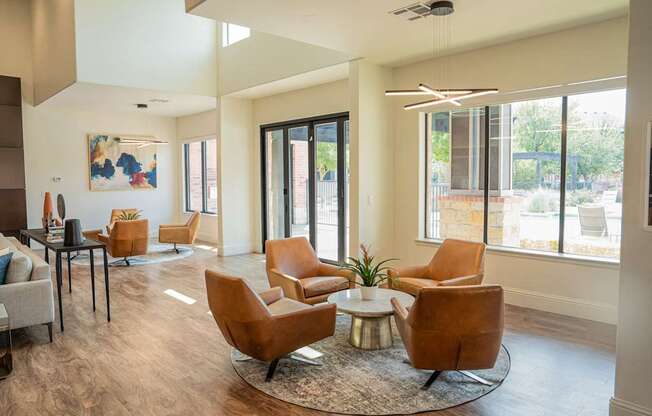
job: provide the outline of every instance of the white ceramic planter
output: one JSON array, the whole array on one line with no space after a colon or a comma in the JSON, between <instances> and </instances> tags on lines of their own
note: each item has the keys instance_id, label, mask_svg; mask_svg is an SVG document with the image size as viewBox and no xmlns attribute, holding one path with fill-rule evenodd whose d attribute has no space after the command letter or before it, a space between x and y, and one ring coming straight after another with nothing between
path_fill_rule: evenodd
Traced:
<instances>
[{"instance_id":1,"label":"white ceramic planter","mask_svg":"<svg viewBox=\"0 0 652 416\"><path fill-rule=\"evenodd\" d=\"M377 286L370 287L362 286L360 287L361 295L361 299L364 300L375 300L377 295Z\"/></svg>"}]
</instances>

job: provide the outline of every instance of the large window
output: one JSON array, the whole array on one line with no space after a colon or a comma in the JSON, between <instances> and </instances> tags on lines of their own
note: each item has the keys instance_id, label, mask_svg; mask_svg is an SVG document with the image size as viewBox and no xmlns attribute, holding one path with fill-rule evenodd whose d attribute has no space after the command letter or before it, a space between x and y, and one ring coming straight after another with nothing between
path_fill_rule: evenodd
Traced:
<instances>
[{"instance_id":1,"label":"large window","mask_svg":"<svg viewBox=\"0 0 652 416\"><path fill-rule=\"evenodd\" d=\"M250 37L250 28L230 23L222 23L222 46L226 47L240 41Z\"/></svg>"},{"instance_id":2,"label":"large window","mask_svg":"<svg viewBox=\"0 0 652 416\"><path fill-rule=\"evenodd\" d=\"M625 90L615 90L595 93L519 102L447 112L427 114L426 167L426 237L435 239L456 238L485 242L491 245L598 257L619 258L624 132Z\"/></svg>"},{"instance_id":3,"label":"large window","mask_svg":"<svg viewBox=\"0 0 652 416\"><path fill-rule=\"evenodd\" d=\"M189 212L192 211L199 211L204 213L215 214L217 211L217 156L216 139L208 139L210 140L198 141L184 144L185 195L185 210Z\"/></svg>"}]
</instances>

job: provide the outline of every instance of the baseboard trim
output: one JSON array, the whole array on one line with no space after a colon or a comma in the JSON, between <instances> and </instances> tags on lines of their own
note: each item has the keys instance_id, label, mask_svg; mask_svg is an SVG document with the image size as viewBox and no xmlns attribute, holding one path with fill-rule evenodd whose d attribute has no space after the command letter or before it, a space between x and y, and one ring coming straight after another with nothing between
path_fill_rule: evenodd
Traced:
<instances>
[{"instance_id":1,"label":"baseboard trim","mask_svg":"<svg viewBox=\"0 0 652 416\"><path fill-rule=\"evenodd\" d=\"M255 244L251 243L242 243L244 244L222 245L218 245L217 250L218 248L218 255L223 257L228 256L247 254L255 252Z\"/></svg>"},{"instance_id":2,"label":"baseboard trim","mask_svg":"<svg viewBox=\"0 0 652 416\"><path fill-rule=\"evenodd\" d=\"M617 324L617 309L614 305L561 296L509 287L504 287L505 297L505 303L555 313L612 324Z\"/></svg>"},{"instance_id":3,"label":"baseboard trim","mask_svg":"<svg viewBox=\"0 0 652 416\"><path fill-rule=\"evenodd\" d=\"M652 416L652 409L641 406L635 403L613 397L610 400L610 416Z\"/></svg>"}]
</instances>

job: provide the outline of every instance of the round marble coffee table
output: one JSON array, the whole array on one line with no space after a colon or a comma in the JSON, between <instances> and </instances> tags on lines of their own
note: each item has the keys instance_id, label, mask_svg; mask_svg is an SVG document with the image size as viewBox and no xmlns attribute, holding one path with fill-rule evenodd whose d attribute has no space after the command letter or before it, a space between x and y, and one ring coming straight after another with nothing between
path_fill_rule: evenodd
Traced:
<instances>
[{"instance_id":1,"label":"round marble coffee table","mask_svg":"<svg viewBox=\"0 0 652 416\"><path fill-rule=\"evenodd\" d=\"M336 304L338 311L351 315L351 326L349 340L350 344L357 348L369 350L375 350L388 348L392 345L391 318L393 311L390 299L397 298L403 306L410 307L415 299L407 293L389 289L377 288L377 298L373 300L361 300L360 289L350 289L337 292L329 296L327 300L329 304Z\"/></svg>"}]
</instances>

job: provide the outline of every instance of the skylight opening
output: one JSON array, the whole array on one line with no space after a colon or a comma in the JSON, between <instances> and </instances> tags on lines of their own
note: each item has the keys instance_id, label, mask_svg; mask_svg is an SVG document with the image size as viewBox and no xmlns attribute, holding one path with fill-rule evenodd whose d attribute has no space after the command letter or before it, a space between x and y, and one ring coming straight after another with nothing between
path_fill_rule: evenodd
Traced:
<instances>
[{"instance_id":1,"label":"skylight opening","mask_svg":"<svg viewBox=\"0 0 652 416\"><path fill-rule=\"evenodd\" d=\"M250 28L230 23L222 23L222 47L226 47L236 43L247 38L251 37L251 32Z\"/></svg>"}]
</instances>

